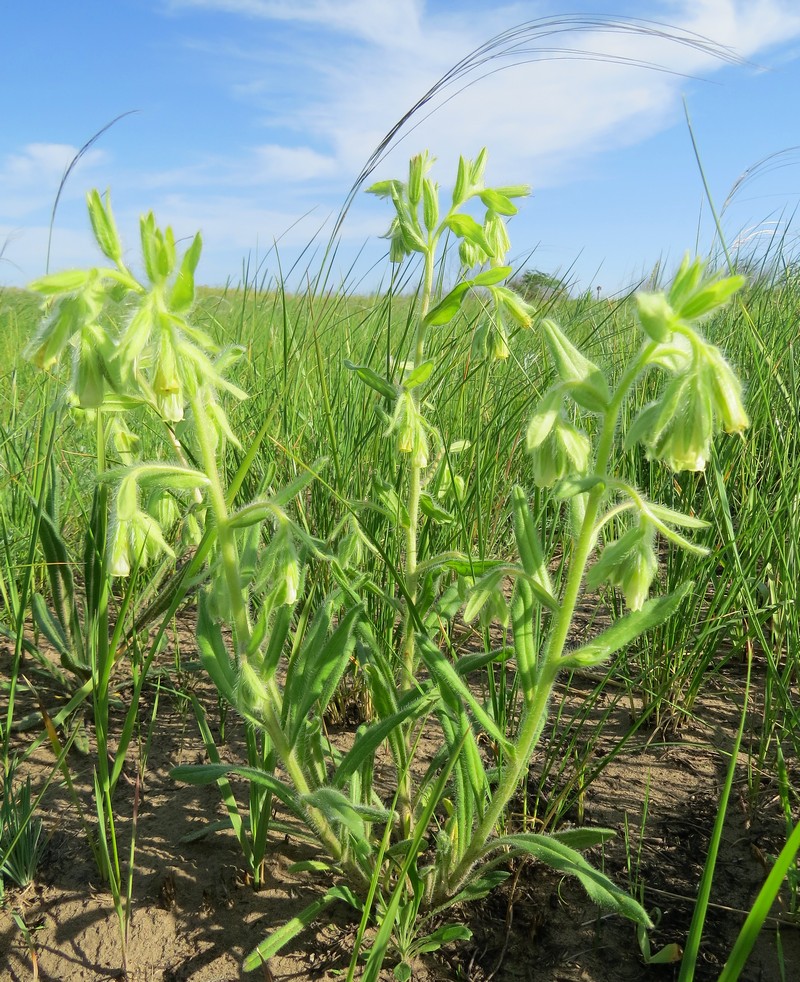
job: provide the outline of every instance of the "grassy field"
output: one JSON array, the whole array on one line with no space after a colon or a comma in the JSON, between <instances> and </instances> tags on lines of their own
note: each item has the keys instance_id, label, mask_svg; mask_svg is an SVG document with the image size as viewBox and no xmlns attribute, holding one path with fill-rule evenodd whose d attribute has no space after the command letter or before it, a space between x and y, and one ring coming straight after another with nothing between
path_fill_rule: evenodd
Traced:
<instances>
[{"instance_id":1,"label":"grassy field","mask_svg":"<svg viewBox=\"0 0 800 982\"><path fill-rule=\"evenodd\" d=\"M144 979L135 940L155 875L145 859L149 813L174 790L211 784L198 824L223 830L202 840L207 854L236 855L238 903L279 912L227 946L252 970L270 958L276 978L292 966L276 959L286 945L310 957L325 908L351 911L338 970L343 977L452 978L517 978L537 955L507 948L514 902L556 922L539 867L575 877L590 894L580 909L597 930L596 902L619 915L628 973L595 935L588 975L536 974L537 978L792 978L798 926L798 583L800 579L800 386L796 366L800 276L794 265L763 266L701 329L743 379L749 429L716 436L704 470L677 472L620 437L664 390L663 372L649 372L629 390L607 440L603 413L578 403L568 414L608 456L603 474L687 520L677 524L695 546L685 550L659 533L653 596L676 597L674 613L654 600L625 614L625 570L569 599L602 543L620 540L631 512L607 505L592 477L575 492L543 484L528 421L562 376L543 322L550 317L615 392L643 344L635 299L530 298L531 326L504 316L503 358L486 357L498 320L476 287L440 326L430 315L448 292L417 257L393 287L367 297L321 283L291 296L276 282L199 292L192 306L168 300L196 331L208 363L236 387L180 380L189 409L169 413L157 340L143 345L129 377L106 376L101 410L71 406L66 393L88 382L62 360L35 366L21 354L40 324L40 297L13 289L0 293L0 624L4 651L0 723L4 768L0 852L5 891L2 943L15 977L92 978L117 969ZM94 864L98 904L114 915L94 969L58 959L72 943L30 888L69 851L65 828ZM686 751L708 766L702 809L687 816L706 832L687 863L670 866L668 802L680 795L687 776L665 762ZM304 876L319 891L285 928L269 870L292 841L285 876ZM761 873L734 900L709 894L715 869L750 861L758 853ZM152 978L222 978L221 962L190 967L178 954ZM109 293L102 330L124 340L134 308ZM564 621L564 659L544 685L542 657ZM159 760L177 718L196 751ZM163 831L163 862L180 870L186 852ZM592 539L582 525L585 508L609 508ZM485 933L495 893L508 905L493 936ZM592 661L591 639L608 639L618 624L625 635ZM44 881L50 905L64 887L55 874ZM626 785L609 812L609 774ZM141 370L144 398L123 399ZM675 917L648 928L674 896ZM743 966L757 937L758 971ZM614 848L593 815L614 826ZM600 863L622 891L594 874Z\"/></svg>"}]
</instances>

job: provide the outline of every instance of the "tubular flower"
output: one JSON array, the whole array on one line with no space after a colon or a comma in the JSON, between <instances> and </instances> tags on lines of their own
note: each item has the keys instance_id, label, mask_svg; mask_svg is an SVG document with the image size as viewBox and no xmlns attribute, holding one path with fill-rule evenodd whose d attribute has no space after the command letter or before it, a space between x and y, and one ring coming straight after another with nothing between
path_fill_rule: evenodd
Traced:
<instances>
[{"instance_id":1,"label":"tubular flower","mask_svg":"<svg viewBox=\"0 0 800 982\"><path fill-rule=\"evenodd\" d=\"M587 575L587 586L595 588L604 581L622 590L629 610L640 610L647 599L650 587L657 573L658 564L654 546L655 529L652 523L643 516L637 525L627 531L618 539L606 545L599 560Z\"/></svg>"},{"instance_id":2,"label":"tubular flower","mask_svg":"<svg viewBox=\"0 0 800 982\"><path fill-rule=\"evenodd\" d=\"M555 483L563 478L587 473L591 451L591 444L586 434L578 430L564 415L559 415L545 438L533 448L528 444L533 463L533 478L536 485L541 488L552 487Z\"/></svg>"}]
</instances>

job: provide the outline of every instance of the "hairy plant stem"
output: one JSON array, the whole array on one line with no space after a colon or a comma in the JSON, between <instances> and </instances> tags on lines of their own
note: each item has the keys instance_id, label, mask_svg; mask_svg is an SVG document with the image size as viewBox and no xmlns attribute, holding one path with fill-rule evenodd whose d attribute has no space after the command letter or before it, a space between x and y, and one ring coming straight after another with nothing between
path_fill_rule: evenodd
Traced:
<instances>
[{"instance_id":1,"label":"hairy plant stem","mask_svg":"<svg viewBox=\"0 0 800 982\"><path fill-rule=\"evenodd\" d=\"M560 606L556 614L543 652L541 669L534 699L523 717L516 742L508 758L495 794L473 834L472 843L435 895L435 901L441 902L461 889L471 869L484 852L498 822L516 791L541 735L553 686L560 670L563 653L579 596L586 565L595 545L597 531L595 525L605 491L601 482L588 492L585 515L576 541ZM656 345L651 343L644 347L622 378L605 412L594 465L594 473L602 477L607 471L620 410L627 394L639 375Z\"/></svg>"},{"instance_id":2,"label":"hairy plant stem","mask_svg":"<svg viewBox=\"0 0 800 982\"><path fill-rule=\"evenodd\" d=\"M209 496L216 523L217 538L231 606L235 640L235 653L237 664L246 659L252 638L252 630L245 597L241 584L240 562L234 531L230 526L228 507L217 463L215 448L210 435L212 426L199 395L194 395L189 401L196 424L196 433L204 469L209 481ZM267 697L261 707L262 716L261 721L297 793L303 798L312 792L297 755L284 734L280 720L281 697L273 678L266 687ZM336 863L345 861L345 850L325 816L318 809L306 806L309 824ZM349 872L363 879L363 874L355 864L346 864Z\"/></svg>"},{"instance_id":3,"label":"hairy plant stem","mask_svg":"<svg viewBox=\"0 0 800 982\"><path fill-rule=\"evenodd\" d=\"M409 519L406 532L405 579L407 602L404 625L402 675L400 681L400 692L409 691L414 685L417 666L413 608L417 597L417 576L419 508L422 486L422 467L417 463L415 450L411 461L407 507ZM434 266L437 236L433 236L425 255L424 279L419 318L415 339L413 367L417 367L424 359L427 326L425 321L430 305L433 288ZM403 837L409 837L413 831L413 811L411 805L411 775L407 767L400 777L399 809ZM414 725L413 721L404 726L404 740L407 752L406 757L410 759L412 730ZM411 395L416 407L419 403L418 389L414 388Z\"/></svg>"}]
</instances>

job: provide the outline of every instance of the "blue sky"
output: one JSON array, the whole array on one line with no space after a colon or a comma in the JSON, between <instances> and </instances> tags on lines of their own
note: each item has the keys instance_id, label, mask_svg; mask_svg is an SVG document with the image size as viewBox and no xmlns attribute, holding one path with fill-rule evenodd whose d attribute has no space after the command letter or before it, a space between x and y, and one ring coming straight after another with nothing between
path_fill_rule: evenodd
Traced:
<instances>
[{"instance_id":1,"label":"blue sky","mask_svg":"<svg viewBox=\"0 0 800 982\"><path fill-rule=\"evenodd\" d=\"M129 0L72 3L35 1L4 5L0 20L5 45L0 71L3 106L0 134L0 285L21 285L44 272L50 211L63 171L80 146L116 115L136 109L101 136L70 176L56 216L51 270L95 262L82 200L88 188L111 188L114 208L132 257L136 255L138 214L151 209L181 237L203 230L205 249L198 275L208 285L240 280L245 258L269 277L278 271L272 244L278 241L282 266L287 269L315 236L322 243L356 175L385 133L439 77L472 51L502 31L535 19L565 17L572 8L560 3L487 3L469 0ZM728 241L754 246L785 226L800 201L800 148L800 84L800 4L795 0L646 0L612 4L580 3L586 17L635 16L708 38L741 60L730 63L705 49L645 35L585 29L537 39L529 32L520 50L474 71L432 103L439 108L397 144L375 172L374 179L403 175L410 154L427 147L438 159L435 177L448 189L458 156L489 146L489 181L532 184L534 191L510 228L515 255L532 267L570 275L580 289L619 290L661 261L671 268L686 250L713 248L713 230L684 115L686 99L713 197L720 209L736 179L767 155L787 151L752 173L722 217ZM371 287L380 274L364 272L386 252L387 204L360 194L343 224L337 262L343 274L358 255L357 269ZM670 71L655 71L608 61L612 57L654 63ZM565 47L596 57L563 57ZM797 245L790 226L786 246Z\"/></svg>"}]
</instances>

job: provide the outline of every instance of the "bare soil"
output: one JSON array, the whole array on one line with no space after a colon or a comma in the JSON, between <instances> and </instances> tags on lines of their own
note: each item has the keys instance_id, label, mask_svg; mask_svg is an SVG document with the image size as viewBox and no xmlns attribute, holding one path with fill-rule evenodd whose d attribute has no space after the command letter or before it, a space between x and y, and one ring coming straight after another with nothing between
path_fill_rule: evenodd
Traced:
<instances>
[{"instance_id":1,"label":"bare soil","mask_svg":"<svg viewBox=\"0 0 800 982\"><path fill-rule=\"evenodd\" d=\"M244 977L241 961L268 933L305 907L320 890L306 875L291 875L286 868L302 854L282 837L272 837L267 888L256 893L245 880L238 844L229 829L188 843L184 837L225 816L217 787L180 786L169 775L173 767L206 759L188 701L162 692L143 782L137 782L135 765L121 778L115 803L118 837L127 861L134 801L138 798L132 913L127 950L127 978L132 982L226 982L250 977L276 981L345 978L357 924L345 905L297 939L290 953L272 959L268 967ZM574 800L566 822L614 828L618 836L590 858L625 888L643 892L644 903L659 920L651 939L652 950L685 942L741 706L744 670L733 661L717 676L680 729L669 733L640 729L629 739L633 708L612 693L598 710L609 712L601 743L586 755L577 750L560 775L542 775L543 756L532 762L527 798L520 798L510 820L518 829L535 814L541 816L576 774L591 775L593 763L615 748L622 748ZM473 929L472 941L451 945L415 968L420 982L530 980L537 982L630 982L677 979L677 965L644 965L633 926L594 907L578 885L531 861L516 865L504 887L482 902L459 909L453 917ZM45 795L42 812L48 844L36 881L24 890L8 888L0 917L0 978L15 982L37 978L45 982L84 982L125 977L118 923L108 891L102 885L68 789L56 780ZM754 805L748 797L748 761L743 749L712 892L712 906L703 941L697 980L716 979L749 908L785 838L785 825L775 788L765 780ZM787 894L781 897L743 975L746 982L781 980L776 925L781 920L780 945L788 979L800 979L800 925ZM87 816L93 817L91 757L72 752L69 764ZM579 680L562 698L558 732L563 733L581 710L592 680ZM54 757L45 744L27 762L35 790L50 776ZM203 681L192 683L218 733L219 717L215 695ZM242 760L235 716L229 713L225 751L231 760ZM747 726L755 741L759 725L757 677ZM10 913L21 913L32 935L32 953ZM31 744L31 733L16 738L20 751ZM0 666L5 671L9 652L4 652Z\"/></svg>"}]
</instances>

